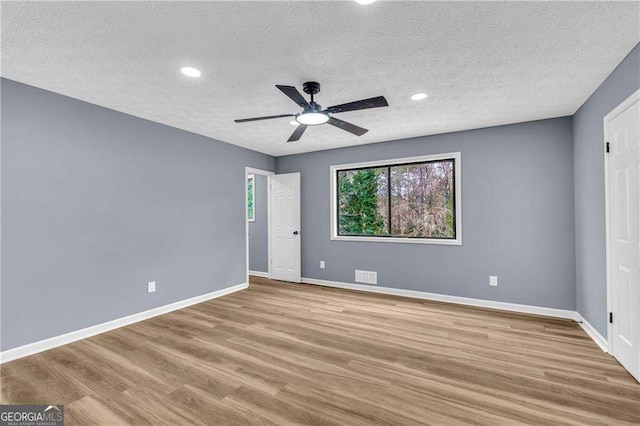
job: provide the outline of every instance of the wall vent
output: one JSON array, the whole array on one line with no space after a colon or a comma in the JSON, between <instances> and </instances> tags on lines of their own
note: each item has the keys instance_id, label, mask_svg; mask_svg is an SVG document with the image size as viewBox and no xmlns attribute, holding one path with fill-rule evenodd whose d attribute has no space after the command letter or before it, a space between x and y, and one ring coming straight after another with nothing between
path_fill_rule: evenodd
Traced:
<instances>
[{"instance_id":1,"label":"wall vent","mask_svg":"<svg viewBox=\"0 0 640 426\"><path fill-rule=\"evenodd\" d=\"M371 271L355 270L355 282L370 284L377 284L377 272Z\"/></svg>"}]
</instances>

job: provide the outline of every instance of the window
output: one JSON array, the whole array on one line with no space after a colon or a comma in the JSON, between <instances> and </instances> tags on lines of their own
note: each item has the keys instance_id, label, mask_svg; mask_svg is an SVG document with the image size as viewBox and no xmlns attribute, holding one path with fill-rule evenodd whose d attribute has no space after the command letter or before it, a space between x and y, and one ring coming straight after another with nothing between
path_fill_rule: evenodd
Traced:
<instances>
[{"instance_id":1,"label":"window","mask_svg":"<svg viewBox=\"0 0 640 426\"><path fill-rule=\"evenodd\" d=\"M332 184L332 240L376 241L461 245L460 153L445 154L389 160L385 161L331 166Z\"/></svg>"},{"instance_id":2,"label":"window","mask_svg":"<svg viewBox=\"0 0 640 426\"><path fill-rule=\"evenodd\" d=\"M247 177L247 217L248 221L253 222L255 221L255 175L249 174Z\"/></svg>"}]
</instances>

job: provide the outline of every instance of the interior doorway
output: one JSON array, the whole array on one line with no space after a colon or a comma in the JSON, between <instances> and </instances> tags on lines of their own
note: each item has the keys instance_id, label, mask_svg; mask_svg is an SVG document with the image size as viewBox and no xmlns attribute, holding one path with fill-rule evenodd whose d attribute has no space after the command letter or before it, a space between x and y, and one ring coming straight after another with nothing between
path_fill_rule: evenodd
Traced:
<instances>
[{"instance_id":1,"label":"interior doorway","mask_svg":"<svg viewBox=\"0 0 640 426\"><path fill-rule=\"evenodd\" d=\"M245 210L246 224L246 243L247 275L247 284L249 281L249 275L270 278L269 243L270 192L269 178L274 172L246 167L245 171L245 182L246 206Z\"/></svg>"}]
</instances>

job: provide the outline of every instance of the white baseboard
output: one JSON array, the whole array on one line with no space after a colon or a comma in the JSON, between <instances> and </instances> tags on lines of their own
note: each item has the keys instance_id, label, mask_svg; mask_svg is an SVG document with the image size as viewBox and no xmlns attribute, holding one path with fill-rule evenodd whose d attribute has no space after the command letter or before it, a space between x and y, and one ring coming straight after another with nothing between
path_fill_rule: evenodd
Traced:
<instances>
[{"instance_id":1,"label":"white baseboard","mask_svg":"<svg viewBox=\"0 0 640 426\"><path fill-rule=\"evenodd\" d=\"M249 275L250 275L258 277L269 278L269 273L267 272L257 271L253 271L249 270Z\"/></svg>"},{"instance_id":2,"label":"white baseboard","mask_svg":"<svg viewBox=\"0 0 640 426\"><path fill-rule=\"evenodd\" d=\"M531 314L575 320L577 320L577 312L569 310L518 304L455 296L424 292L418 291L349 283L330 281L311 278L302 278L303 283L332 287L348 289L414 298L444 302L480 307L496 309L507 311Z\"/></svg>"},{"instance_id":3,"label":"white baseboard","mask_svg":"<svg viewBox=\"0 0 640 426\"><path fill-rule=\"evenodd\" d=\"M0 364L31 355L109 331L164 314L238 291L248 288L248 283L243 283L209 293L183 300L124 317L113 320L93 326L71 332L0 352Z\"/></svg>"},{"instance_id":4,"label":"white baseboard","mask_svg":"<svg viewBox=\"0 0 640 426\"><path fill-rule=\"evenodd\" d=\"M608 343L607 339L600 334L591 324L578 313L576 313L578 318L576 320L581 327L604 352L609 353L608 347Z\"/></svg>"}]
</instances>

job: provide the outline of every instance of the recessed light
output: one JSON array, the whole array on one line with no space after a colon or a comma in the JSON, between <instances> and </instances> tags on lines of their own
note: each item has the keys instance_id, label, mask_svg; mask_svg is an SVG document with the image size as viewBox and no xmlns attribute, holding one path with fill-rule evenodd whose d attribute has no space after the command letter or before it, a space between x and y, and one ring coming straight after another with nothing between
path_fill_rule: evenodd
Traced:
<instances>
[{"instance_id":1,"label":"recessed light","mask_svg":"<svg viewBox=\"0 0 640 426\"><path fill-rule=\"evenodd\" d=\"M411 99L415 101L426 99L429 96L425 93L421 93L416 93L412 95L411 94Z\"/></svg>"},{"instance_id":2,"label":"recessed light","mask_svg":"<svg viewBox=\"0 0 640 426\"><path fill-rule=\"evenodd\" d=\"M179 68L180 72L186 76L194 78L200 77L201 75L201 71L196 68L189 66L183 66Z\"/></svg>"},{"instance_id":3,"label":"recessed light","mask_svg":"<svg viewBox=\"0 0 640 426\"><path fill-rule=\"evenodd\" d=\"M296 126L300 124L295 120L293 120L288 123L291 125L293 125Z\"/></svg>"},{"instance_id":4,"label":"recessed light","mask_svg":"<svg viewBox=\"0 0 640 426\"><path fill-rule=\"evenodd\" d=\"M364 5L368 5L376 1L377 0L354 0L359 4Z\"/></svg>"}]
</instances>

